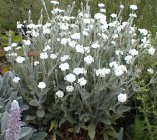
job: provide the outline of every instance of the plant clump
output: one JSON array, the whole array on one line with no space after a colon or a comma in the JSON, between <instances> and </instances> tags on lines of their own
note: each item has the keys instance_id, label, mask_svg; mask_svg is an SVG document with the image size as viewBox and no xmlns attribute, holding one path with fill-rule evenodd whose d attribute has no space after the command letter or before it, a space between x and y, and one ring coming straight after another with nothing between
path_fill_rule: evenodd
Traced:
<instances>
[{"instance_id":1,"label":"plant clump","mask_svg":"<svg viewBox=\"0 0 157 140\"><path fill-rule=\"evenodd\" d=\"M51 1L53 8L50 16L46 8L44 0L42 0L47 16L47 22L43 24L43 11L41 11L41 15L37 25L31 19L31 11L29 11L29 18L28 23L22 24L18 22L17 25L18 30L23 34L24 38L21 46L12 42L10 42L9 46L4 48L7 53L8 60L12 65L12 69L14 72L12 83L14 87L21 95L29 106L29 110L24 114L28 124L32 124L42 130L49 131L50 134L59 135L62 127L66 125L68 127L67 131L75 133L79 133L83 130L86 131L90 139L94 139L97 135L101 135L106 139L118 137L113 125L115 125L117 120L122 117L124 112L128 111L130 107L126 105L132 95L136 92L135 81L141 74L144 68L143 64L144 60L144 56L153 56L155 52L154 48L150 43L150 33L145 29L139 29L133 25L133 21L136 16L135 10L138 8L135 4L130 6L131 12L127 21L122 21L121 14L125 6L121 5L119 14L111 14L110 22L107 22L105 12L105 5L101 3L97 5L100 9L100 12L95 14L93 18L90 14L90 8L88 0L85 6L81 3L81 8L77 16L70 16L74 7L74 3L65 10L60 9L56 6L60 3L56 1ZM101 128L99 132L95 131L100 127Z\"/></svg>"}]
</instances>

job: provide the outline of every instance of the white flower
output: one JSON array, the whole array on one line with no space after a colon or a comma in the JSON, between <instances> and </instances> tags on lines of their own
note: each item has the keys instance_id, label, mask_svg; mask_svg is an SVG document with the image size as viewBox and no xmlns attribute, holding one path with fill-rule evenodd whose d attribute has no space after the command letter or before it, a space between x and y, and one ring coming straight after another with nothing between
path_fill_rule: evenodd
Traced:
<instances>
[{"instance_id":1,"label":"white flower","mask_svg":"<svg viewBox=\"0 0 157 140\"><path fill-rule=\"evenodd\" d=\"M12 42L11 47L17 47L18 45L18 43L13 43Z\"/></svg>"},{"instance_id":2,"label":"white flower","mask_svg":"<svg viewBox=\"0 0 157 140\"><path fill-rule=\"evenodd\" d=\"M71 38L77 40L81 39L80 38L80 33L75 33L71 35Z\"/></svg>"},{"instance_id":3,"label":"white flower","mask_svg":"<svg viewBox=\"0 0 157 140\"><path fill-rule=\"evenodd\" d=\"M83 23L86 24L90 24L91 22L91 20L89 19L83 19Z\"/></svg>"},{"instance_id":4,"label":"white flower","mask_svg":"<svg viewBox=\"0 0 157 140\"><path fill-rule=\"evenodd\" d=\"M43 34L50 34L51 30L48 28L47 28L43 30Z\"/></svg>"},{"instance_id":5,"label":"white flower","mask_svg":"<svg viewBox=\"0 0 157 140\"><path fill-rule=\"evenodd\" d=\"M54 5L59 5L59 2L54 0L51 0L51 3Z\"/></svg>"},{"instance_id":6,"label":"white flower","mask_svg":"<svg viewBox=\"0 0 157 140\"><path fill-rule=\"evenodd\" d=\"M84 61L88 64L92 64L90 63L94 62L94 58L90 55L87 55L89 56L84 57Z\"/></svg>"},{"instance_id":7,"label":"white flower","mask_svg":"<svg viewBox=\"0 0 157 140\"><path fill-rule=\"evenodd\" d=\"M114 39L116 39L120 36L118 34L114 34L112 37Z\"/></svg>"},{"instance_id":8,"label":"white flower","mask_svg":"<svg viewBox=\"0 0 157 140\"><path fill-rule=\"evenodd\" d=\"M124 74L123 70L118 67L114 70L116 76L120 76Z\"/></svg>"},{"instance_id":9,"label":"white flower","mask_svg":"<svg viewBox=\"0 0 157 140\"><path fill-rule=\"evenodd\" d=\"M118 15L114 13L110 15L112 18L116 18L117 16Z\"/></svg>"},{"instance_id":10,"label":"white flower","mask_svg":"<svg viewBox=\"0 0 157 140\"><path fill-rule=\"evenodd\" d=\"M64 77L65 80L71 83L75 81L76 80L76 76L73 74L71 73L67 75Z\"/></svg>"},{"instance_id":11,"label":"white flower","mask_svg":"<svg viewBox=\"0 0 157 140\"><path fill-rule=\"evenodd\" d=\"M48 55L45 51L44 53L40 53L40 58L43 59L48 59Z\"/></svg>"},{"instance_id":12,"label":"white flower","mask_svg":"<svg viewBox=\"0 0 157 140\"><path fill-rule=\"evenodd\" d=\"M146 37L144 37L140 40L144 43L148 43L146 42L149 41L149 39L148 41Z\"/></svg>"},{"instance_id":13,"label":"white flower","mask_svg":"<svg viewBox=\"0 0 157 140\"><path fill-rule=\"evenodd\" d=\"M31 34L33 32L29 31L26 31L27 34Z\"/></svg>"},{"instance_id":14,"label":"white flower","mask_svg":"<svg viewBox=\"0 0 157 140\"><path fill-rule=\"evenodd\" d=\"M129 55L124 58L127 64L130 64L132 61L133 56L131 55Z\"/></svg>"},{"instance_id":15,"label":"white flower","mask_svg":"<svg viewBox=\"0 0 157 140\"><path fill-rule=\"evenodd\" d=\"M119 56L119 55L123 55L123 51L119 50L117 50L116 49L115 54Z\"/></svg>"},{"instance_id":16,"label":"white flower","mask_svg":"<svg viewBox=\"0 0 157 140\"><path fill-rule=\"evenodd\" d=\"M131 13L130 12L129 17L135 17L136 19L137 15L135 13L133 14ZM131 33L132 33L132 32L131 31Z\"/></svg>"},{"instance_id":17,"label":"white flower","mask_svg":"<svg viewBox=\"0 0 157 140\"><path fill-rule=\"evenodd\" d=\"M16 47L18 48L14 48L17 50L21 49L21 47Z\"/></svg>"},{"instance_id":18,"label":"white flower","mask_svg":"<svg viewBox=\"0 0 157 140\"><path fill-rule=\"evenodd\" d=\"M8 56L17 56L17 53L9 53Z\"/></svg>"},{"instance_id":19,"label":"white flower","mask_svg":"<svg viewBox=\"0 0 157 140\"><path fill-rule=\"evenodd\" d=\"M73 73L77 75L84 74L88 73L87 72L84 68L77 67L79 68L74 68Z\"/></svg>"},{"instance_id":20,"label":"white flower","mask_svg":"<svg viewBox=\"0 0 157 140\"><path fill-rule=\"evenodd\" d=\"M70 85L71 86L67 86L66 89L67 92L73 92L74 91L74 87Z\"/></svg>"},{"instance_id":21,"label":"white flower","mask_svg":"<svg viewBox=\"0 0 157 140\"><path fill-rule=\"evenodd\" d=\"M68 41L68 43L71 48L75 48L76 44L77 43L73 40L74 41Z\"/></svg>"},{"instance_id":22,"label":"white flower","mask_svg":"<svg viewBox=\"0 0 157 140\"><path fill-rule=\"evenodd\" d=\"M4 51L8 51L12 50L12 49L9 45L8 47L4 47Z\"/></svg>"},{"instance_id":23,"label":"white flower","mask_svg":"<svg viewBox=\"0 0 157 140\"><path fill-rule=\"evenodd\" d=\"M54 15L55 14L62 13L65 11L61 9L59 9L58 7L54 9L50 12Z\"/></svg>"},{"instance_id":24,"label":"white flower","mask_svg":"<svg viewBox=\"0 0 157 140\"><path fill-rule=\"evenodd\" d=\"M116 61L111 62L109 65L112 69L112 67L117 67L118 65Z\"/></svg>"},{"instance_id":25,"label":"white flower","mask_svg":"<svg viewBox=\"0 0 157 140\"><path fill-rule=\"evenodd\" d=\"M85 29L82 34L85 36L89 36L89 34Z\"/></svg>"},{"instance_id":26,"label":"white flower","mask_svg":"<svg viewBox=\"0 0 157 140\"><path fill-rule=\"evenodd\" d=\"M14 84L15 83L19 83L20 79L20 78L15 76L13 79Z\"/></svg>"},{"instance_id":27,"label":"white flower","mask_svg":"<svg viewBox=\"0 0 157 140\"><path fill-rule=\"evenodd\" d=\"M100 10L101 13L105 13L106 11L106 9L102 8Z\"/></svg>"},{"instance_id":28,"label":"white flower","mask_svg":"<svg viewBox=\"0 0 157 140\"><path fill-rule=\"evenodd\" d=\"M152 47L148 49L148 54L153 55L154 55L155 51L156 50Z\"/></svg>"},{"instance_id":29,"label":"white flower","mask_svg":"<svg viewBox=\"0 0 157 140\"><path fill-rule=\"evenodd\" d=\"M120 9L124 9L124 5L120 5Z\"/></svg>"},{"instance_id":30,"label":"white flower","mask_svg":"<svg viewBox=\"0 0 157 140\"><path fill-rule=\"evenodd\" d=\"M147 71L149 74L153 74L154 72L152 68L148 68L150 69L147 69Z\"/></svg>"},{"instance_id":31,"label":"white flower","mask_svg":"<svg viewBox=\"0 0 157 140\"><path fill-rule=\"evenodd\" d=\"M127 70L126 66L122 65L117 65L119 66L114 67L114 72L116 76L120 76L124 74L124 72L127 72Z\"/></svg>"},{"instance_id":32,"label":"white flower","mask_svg":"<svg viewBox=\"0 0 157 140\"><path fill-rule=\"evenodd\" d=\"M47 22L44 26L43 24L43 29L45 29L49 27L51 27L51 23Z\"/></svg>"},{"instance_id":33,"label":"white flower","mask_svg":"<svg viewBox=\"0 0 157 140\"><path fill-rule=\"evenodd\" d=\"M47 44L43 50L45 52L52 49L51 48L49 45L48 45Z\"/></svg>"},{"instance_id":34,"label":"white flower","mask_svg":"<svg viewBox=\"0 0 157 140\"><path fill-rule=\"evenodd\" d=\"M68 25L62 24L60 25L60 29L64 30L64 31L69 29L69 25L67 24Z\"/></svg>"},{"instance_id":35,"label":"white flower","mask_svg":"<svg viewBox=\"0 0 157 140\"><path fill-rule=\"evenodd\" d=\"M78 79L78 82L77 83L81 85L79 86L83 86L86 85L87 81L86 78L85 80L83 76L82 78Z\"/></svg>"},{"instance_id":36,"label":"white flower","mask_svg":"<svg viewBox=\"0 0 157 140\"><path fill-rule=\"evenodd\" d=\"M56 59L57 57L57 55L55 54L51 54L50 57L52 59Z\"/></svg>"},{"instance_id":37,"label":"white flower","mask_svg":"<svg viewBox=\"0 0 157 140\"><path fill-rule=\"evenodd\" d=\"M33 37L38 37L39 36L39 32L35 30L33 30L32 29L31 34Z\"/></svg>"},{"instance_id":38,"label":"white flower","mask_svg":"<svg viewBox=\"0 0 157 140\"><path fill-rule=\"evenodd\" d=\"M25 58L20 56L19 55L16 59L16 62L19 63L23 63L25 60Z\"/></svg>"},{"instance_id":39,"label":"white flower","mask_svg":"<svg viewBox=\"0 0 157 140\"><path fill-rule=\"evenodd\" d=\"M66 45L68 43L68 39L66 38L62 38L61 40L61 44L64 45Z\"/></svg>"},{"instance_id":40,"label":"white flower","mask_svg":"<svg viewBox=\"0 0 157 140\"><path fill-rule=\"evenodd\" d=\"M105 77L106 75L110 73L111 70L106 68L104 68L96 70L96 75L101 77Z\"/></svg>"},{"instance_id":41,"label":"white flower","mask_svg":"<svg viewBox=\"0 0 157 140\"><path fill-rule=\"evenodd\" d=\"M131 49L130 51L129 49L129 53L133 56L135 56L139 54L137 50L135 49Z\"/></svg>"},{"instance_id":42,"label":"white flower","mask_svg":"<svg viewBox=\"0 0 157 140\"><path fill-rule=\"evenodd\" d=\"M64 96L64 92L63 92L59 90L59 91L56 92L56 96L60 98L62 98Z\"/></svg>"},{"instance_id":43,"label":"white flower","mask_svg":"<svg viewBox=\"0 0 157 140\"><path fill-rule=\"evenodd\" d=\"M31 45L31 41L29 40L23 40L22 43L23 41L23 45L27 46Z\"/></svg>"},{"instance_id":44,"label":"white flower","mask_svg":"<svg viewBox=\"0 0 157 140\"><path fill-rule=\"evenodd\" d=\"M69 55L65 55L63 56L59 59L63 62L67 60L68 59L70 59L70 56Z\"/></svg>"},{"instance_id":45,"label":"white flower","mask_svg":"<svg viewBox=\"0 0 157 140\"><path fill-rule=\"evenodd\" d=\"M83 46L79 44L78 43L75 47L77 53L78 52L83 54L85 51Z\"/></svg>"},{"instance_id":46,"label":"white flower","mask_svg":"<svg viewBox=\"0 0 157 140\"><path fill-rule=\"evenodd\" d=\"M99 2L98 7L103 8L105 5L106 4L100 3Z\"/></svg>"},{"instance_id":47,"label":"white flower","mask_svg":"<svg viewBox=\"0 0 157 140\"><path fill-rule=\"evenodd\" d=\"M22 29L20 28L24 27L24 25L19 23L17 25L17 29Z\"/></svg>"},{"instance_id":48,"label":"white flower","mask_svg":"<svg viewBox=\"0 0 157 140\"><path fill-rule=\"evenodd\" d=\"M125 65L120 65L118 66L123 72L127 72L127 69Z\"/></svg>"},{"instance_id":49,"label":"white flower","mask_svg":"<svg viewBox=\"0 0 157 140\"><path fill-rule=\"evenodd\" d=\"M148 32L146 29L138 29L139 32L145 36L149 33Z\"/></svg>"},{"instance_id":50,"label":"white flower","mask_svg":"<svg viewBox=\"0 0 157 140\"><path fill-rule=\"evenodd\" d=\"M27 28L32 29L36 28L36 25L32 23L30 24L29 25L28 23Z\"/></svg>"},{"instance_id":51,"label":"white flower","mask_svg":"<svg viewBox=\"0 0 157 140\"><path fill-rule=\"evenodd\" d=\"M116 22L112 22L107 25L110 27L116 27Z\"/></svg>"},{"instance_id":52,"label":"white flower","mask_svg":"<svg viewBox=\"0 0 157 140\"><path fill-rule=\"evenodd\" d=\"M137 10L138 7L135 5L130 5L130 9L133 10Z\"/></svg>"},{"instance_id":53,"label":"white flower","mask_svg":"<svg viewBox=\"0 0 157 140\"><path fill-rule=\"evenodd\" d=\"M90 46L93 48L100 48L100 45L96 42L97 43L94 43Z\"/></svg>"},{"instance_id":54,"label":"white flower","mask_svg":"<svg viewBox=\"0 0 157 140\"><path fill-rule=\"evenodd\" d=\"M107 41L108 40L108 36L103 33L102 32L101 37L105 40L103 41ZM102 27L102 26L101 25L101 27Z\"/></svg>"},{"instance_id":55,"label":"white flower","mask_svg":"<svg viewBox=\"0 0 157 140\"><path fill-rule=\"evenodd\" d=\"M127 98L127 95L122 93L121 92L118 96L118 101L124 103L122 102L126 102Z\"/></svg>"},{"instance_id":56,"label":"white flower","mask_svg":"<svg viewBox=\"0 0 157 140\"><path fill-rule=\"evenodd\" d=\"M47 86L46 85L44 82L39 82L38 87L38 88L43 89Z\"/></svg>"},{"instance_id":57,"label":"white flower","mask_svg":"<svg viewBox=\"0 0 157 140\"><path fill-rule=\"evenodd\" d=\"M35 66L39 64L39 61L34 61L34 66Z\"/></svg>"},{"instance_id":58,"label":"white flower","mask_svg":"<svg viewBox=\"0 0 157 140\"><path fill-rule=\"evenodd\" d=\"M103 18L107 19L106 18L106 16L100 13L96 13L94 16L95 19L99 20Z\"/></svg>"},{"instance_id":59,"label":"white flower","mask_svg":"<svg viewBox=\"0 0 157 140\"><path fill-rule=\"evenodd\" d=\"M69 64L67 63L62 63L64 64L60 64L59 67L62 71L64 71L68 69L69 69Z\"/></svg>"}]
</instances>

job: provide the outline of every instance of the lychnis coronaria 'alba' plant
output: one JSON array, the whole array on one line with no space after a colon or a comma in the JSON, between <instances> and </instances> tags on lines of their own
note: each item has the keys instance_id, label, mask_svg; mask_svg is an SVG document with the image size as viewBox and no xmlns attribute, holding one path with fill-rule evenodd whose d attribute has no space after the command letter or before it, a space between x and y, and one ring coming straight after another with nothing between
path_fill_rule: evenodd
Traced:
<instances>
[{"instance_id":1,"label":"lychnis coronaria 'alba' plant","mask_svg":"<svg viewBox=\"0 0 157 140\"><path fill-rule=\"evenodd\" d=\"M29 12L29 19L28 24L17 24L17 28L22 32L25 37L22 46L10 44L8 47L4 48L7 52L8 59L13 65L13 69L15 73L15 77L13 79L13 84L23 96L30 105L35 107L36 113L39 118L48 118L42 120L55 120L59 122L59 126L68 121L73 126L86 129L91 139L94 139L96 126L100 124L104 126L101 133L104 133L104 137L108 137L109 133L114 130L111 126L117 119L121 117L123 112L128 111L128 107L124 105L135 90L134 86L134 82L141 73L143 69L142 61L144 55L154 55L155 50L151 45L149 41L149 35L147 29L139 29L133 25L133 20L136 16L135 10L138 8L134 5L130 6L131 13L127 21L121 21L121 13L124 7L122 4L120 7L120 12L118 15L112 14L109 23L106 19L104 4L99 4L100 12L91 17L90 12L90 8L87 1L86 8L82 6L77 16L70 16L73 7L63 11L56 6L60 3L52 0L53 8L51 17L44 6L48 16L47 24L42 22L43 17L42 12L38 24L33 23L31 19L31 12ZM23 29L27 29L25 33ZM51 114L51 118L47 116Z\"/></svg>"}]
</instances>

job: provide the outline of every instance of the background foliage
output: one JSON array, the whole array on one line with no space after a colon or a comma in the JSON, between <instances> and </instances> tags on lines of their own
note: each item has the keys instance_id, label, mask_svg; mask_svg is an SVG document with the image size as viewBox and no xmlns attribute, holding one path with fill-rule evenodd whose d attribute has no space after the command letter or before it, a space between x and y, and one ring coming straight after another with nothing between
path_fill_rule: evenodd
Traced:
<instances>
[{"instance_id":1,"label":"background foliage","mask_svg":"<svg viewBox=\"0 0 157 140\"><path fill-rule=\"evenodd\" d=\"M128 17L128 13L130 12L128 6L131 4L137 4L138 6L137 14L138 18L139 19L135 21L135 23L138 27L145 28L149 30L154 34L156 33L157 29L156 22L157 24L157 12L156 8L157 2L156 0L90 0L92 14L98 11L97 5L98 1L106 4L107 14L108 15L112 13L117 13L118 10L119 12L119 5L122 4L125 6L125 11L123 16L126 20ZM29 9L32 10L33 20L37 22L39 16L38 14L42 6L40 0L0 0L0 6L1 4L0 13L0 30L5 29L15 29L16 27L16 22L20 20L20 21L27 20L28 14L27 14ZM59 0L61 8L64 8L72 2L74 0ZM76 0L76 6L74 14L75 13L76 13L79 8L81 1L85 3L85 0ZM46 0L47 5L49 9L52 8L50 4L50 0Z\"/></svg>"}]
</instances>

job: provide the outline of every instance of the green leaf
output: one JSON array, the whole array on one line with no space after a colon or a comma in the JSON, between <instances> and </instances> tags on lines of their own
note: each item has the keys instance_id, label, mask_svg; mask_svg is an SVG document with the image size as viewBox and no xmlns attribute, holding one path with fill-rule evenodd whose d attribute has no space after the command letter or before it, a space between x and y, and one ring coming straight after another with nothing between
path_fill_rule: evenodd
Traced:
<instances>
[{"instance_id":1,"label":"green leaf","mask_svg":"<svg viewBox=\"0 0 157 140\"><path fill-rule=\"evenodd\" d=\"M51 122L51 126L50 127L49 132L53 129L57 129L58 125L58 122L56 120L52 120Z\"/></svg>"},{"instance_id":2,"label":"green leaf","mask_svg":"<svg viewBox=\"0 0 157 140\"><path fill-rule=\"evenodd\" d=\"M27 121L31 121L35 119L37 117L33 116L27 116L26 119Z\"/></svg>"},{"instance_id":3,"label":"green leaf","mask_svg":"<svg viewBox=\"0 0 157 140\"><path fill-rule=\"evenodd\" d=\"M29 106L27 105L23 105L21 108L22 111L28 110L29 108Z\"/></svg>"},{"instance_id":4,"label":"green leaf","mask_svg":"<svg viewBox=\"0 0 157 140\"><path fill-rule=\"evenodd\" d=\"M105 117L103 117L99 120L105 124L110 125L111 125L111 123L110 119L104 116Z\"/></svg>"},{"instance_id":5,"label":"green leaf","mask_svg":"<svg viewBox=\"0 0 157 140\"><path fill-rule=\"evenodd\" d=\"M31 128L29 127L23 127L22 126L21 131L19 135L19 140L30 140L30 139L32 136L33 132Z\"/></svg>"},{"instance_id":6,"label":"green leaf","mask_svg":"<svg viewBox=\"0 0 157 140\"><path fill-rule=\"evenodd\" d=\"M123 113L129 111L131 108L129 106L121 105L115 110L115 113L120 113L118 114Z\"/></svg>"},{"instance_id":7,"label":"green leaf","mask_svg":"<svg viewBox=\"0 0 157 140\"><path fill-rule=\"evenodd\" d=\"M10 100L12 100L12 101L17 99L17 96L18 92L12 92L10 96Z\"/></svg>"},{"instance_id":8,"label":"green leaf","mask_svg":"<svg viewBox=\"0 0 157 140\"><path fill-rule=\"evenodd\" d=\"M41 118L43 118L45 115L45 111L43 110L37 110L37 116Z\"/></svg>"},{"instance_id":9,"label":"green leaf","mask_svg":"<svg viewBox=\"0 0 157 140\"><path fill-rule=\"evenodd\" d=\"M106 131L106 134L114 138L117 138L117 132L115 131L109 130L111 131Z\"/></svg>"},{"instance_id":10,"label":"green leaf","mask_svg":"<svg viewBox=\"0 0 157 140\"><path fill-rule=\"evenodd\" d=\"M39 99L40 104L41 103L44 103L45 102L47 97L47 93L45 93L41 95Z\"/></svg>"},{"instance_id":11,"label":"green leaf","mask_svg":"<svg viewBox=\"0 0 157 140\"><path fill-rule=\"evenodd\" d=\"M47 133L45 132L40 132L38 133L32 137L31 138L30 140L43 140L47 137Z\"/></svg>"},{"instance_id":12,"label":"green leaf","mask_svg":"<svg viewBox=\"0 0 157 140\"><path fill-rule=\"evenodd\" d=\"M5 131L6 130L8 126L9 114L7 111L5 111L2 116L1 119L1 132Z\"/></svg>"},{"instance_id":13,"label":"green leaf","mask_svg":"<svg viewBox=\"0 0 157 140\"><path fill-rule=\"evenodd\" d=\"M93 124L92 124L88 126L88 135L90 138L92 140L94 139L96 131L95 132L96 126Z\"/></svg>"},{"instance_id":14,"label":"green leaf","mask_svg":"<svg viewBox=\"0 0 157 140\"><path fill-rule=\"evenodd\" d=\"M39 102L37 100L33 99L28 103L32 106L36 106L34 107L39 106Z\"/></svg>"},{"instance_id":15,"label":"green leaf","mask_svg":"<svg viewBox=\"0 0 157 140\"><path fill-rule=\"evenodd\" d=\"M0 80L0 89L1 89L3 84L3 80L1 78Z\"/></svg>"}]
</instances>

